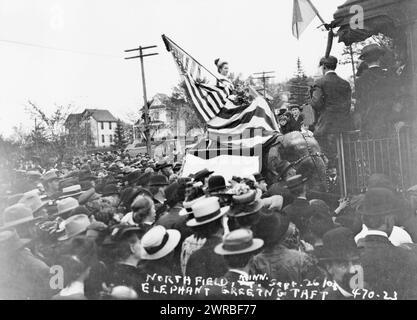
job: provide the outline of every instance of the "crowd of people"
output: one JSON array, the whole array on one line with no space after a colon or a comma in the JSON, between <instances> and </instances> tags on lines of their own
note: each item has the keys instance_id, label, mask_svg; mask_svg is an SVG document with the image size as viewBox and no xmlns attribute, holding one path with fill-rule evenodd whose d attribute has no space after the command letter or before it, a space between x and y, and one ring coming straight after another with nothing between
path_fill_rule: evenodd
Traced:
<instances>
[{"instance_id":1,"label":"crowd of people","mask_svg":"<svg viewBox=\"0 0 417 320\"><path fill-rule=\"evenodd\" d=\"M118 151L77 158L47 170L31 163L19 163L2 187L7 187L1 199L0 240L0 299L297 299L294 295L250 295L248 289L258 292L266 292L279 282L301 287L306 282L332 284L318 287L325 299L354 299L359 289L375 292L372 297L399 299L417 299L417 253L414 243L417 239L416 200L396 192L388 178L381 174L371 175L368 192L339 202L336 206L312 195L308 187L308 178L299 174L283 159L277 181L269 186L260 173L245 177L234 177L228 180L205 168L186 177L182 175L181 164L160 160L156 161L145 155L131 156L124 152ZM199 284L200 288L189 295L180 294L179 289L171 292L151 291L149 287L157 284L159 277L182 277L188 280L181 284L186 293L189 286Z\"/></svg>"}]
</instances>

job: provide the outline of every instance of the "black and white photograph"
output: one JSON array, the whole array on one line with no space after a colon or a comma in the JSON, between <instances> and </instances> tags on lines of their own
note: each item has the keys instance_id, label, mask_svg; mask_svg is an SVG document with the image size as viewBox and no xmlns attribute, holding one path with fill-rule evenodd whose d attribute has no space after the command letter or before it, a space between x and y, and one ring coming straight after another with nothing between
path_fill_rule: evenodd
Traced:
<instances>
[{"instance_id":1,"label":"black and white photograph","mask_svg":"<svg viewBox=\"0 0 417 320\"><path fill-rule=\"evenodd\" d=\"M0 300L137 300L157 317L197 318L224 315L260 317L260 307L273 301L340 300L417 300L417 0L70 0L0 0Z\"/></svg>"}]
</instances>

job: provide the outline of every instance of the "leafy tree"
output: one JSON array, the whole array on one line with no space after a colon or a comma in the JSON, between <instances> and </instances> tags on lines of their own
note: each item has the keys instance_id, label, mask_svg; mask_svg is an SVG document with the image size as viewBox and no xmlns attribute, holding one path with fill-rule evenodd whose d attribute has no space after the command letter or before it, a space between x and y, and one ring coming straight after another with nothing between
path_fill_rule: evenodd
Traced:
<instances>
[{"instance_id":1,"label":"leafy tree","mask_svg":"<svg viewBox=\"0 0 417 320\"><path fill-rule=\"evenodd\" d=\"M27 148L31 154L39 156L46 161L53 158L56 161L61 162L66 154L70 154L71 152L68 147L66 134L64 124L73 106L69 105L67 106L57 105L54 111L49 115L44 112L37 104L29 100L27 106L27 110L36 122L35 128L29 136L29 142Z\"/></svg>"}]
</instances>

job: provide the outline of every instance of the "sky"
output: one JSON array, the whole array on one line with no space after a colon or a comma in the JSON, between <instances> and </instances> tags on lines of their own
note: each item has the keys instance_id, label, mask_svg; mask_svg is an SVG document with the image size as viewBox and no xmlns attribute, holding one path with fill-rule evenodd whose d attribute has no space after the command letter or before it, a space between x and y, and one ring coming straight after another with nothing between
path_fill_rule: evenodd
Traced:
<instances>
[{"instance_id":1,"label":"sky","mask_svg":"<svg viewBox=\"0 0 417 320\"><path fill-rule=\"evenodd\" d=\"M87 108L101 108L110 110L116 117L126 119L143 105L143 97L139 59L125 60L125 49L154 45L159 46L147 52L160 54L145 58L145 69L148 100L156 93L170 93L180 79L172 57L165 48L160 35L166 34L205 66L214 71L214 60L219 57L229 62L230 71L245 77L260 71L275 71L276 81L281 81L291 78L296 69L296 61L299 56L307 75L317 74L318 62L325 52L327 40L327 32L317 28L321 23L317 17L297 41L292 34L293 0L151 0L0 0L0 134L7 136L12 134L14 126L21 126L29 130L35 125L26 109L27 101L31 100L47 113L52 112L56 105L73 105L74 111L79 112ZM346 0L312 0L325 21L330 22L336 9ZM332 54L339 58L343 48L335 38ZM351 75L348 65L338 69L340 75L346 78Z\"/></svg>"}]
</instances>

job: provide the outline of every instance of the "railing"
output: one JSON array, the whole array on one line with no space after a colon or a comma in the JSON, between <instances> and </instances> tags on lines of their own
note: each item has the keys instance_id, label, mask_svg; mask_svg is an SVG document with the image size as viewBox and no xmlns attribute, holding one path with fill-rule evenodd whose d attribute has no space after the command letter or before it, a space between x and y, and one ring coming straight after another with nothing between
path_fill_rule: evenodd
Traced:
<instances>
[{"instance_id":1,"label":"railing","mask_svg":"<svg viewBox=\"0 0 417 320\"><path fill-rule=\"evenodd\" d=\"M357 194L366 190L369 176L375 173L383 173L390 177L399 190L402 191L416 184L416 160L412 142L411 127L404 127L391 136L385 138L375 139L365 139L361 137L359 131L344 133L339 135L337 145L341 186L341 192L343 196L350 194Z\"/></svg>"}]
</instances>

